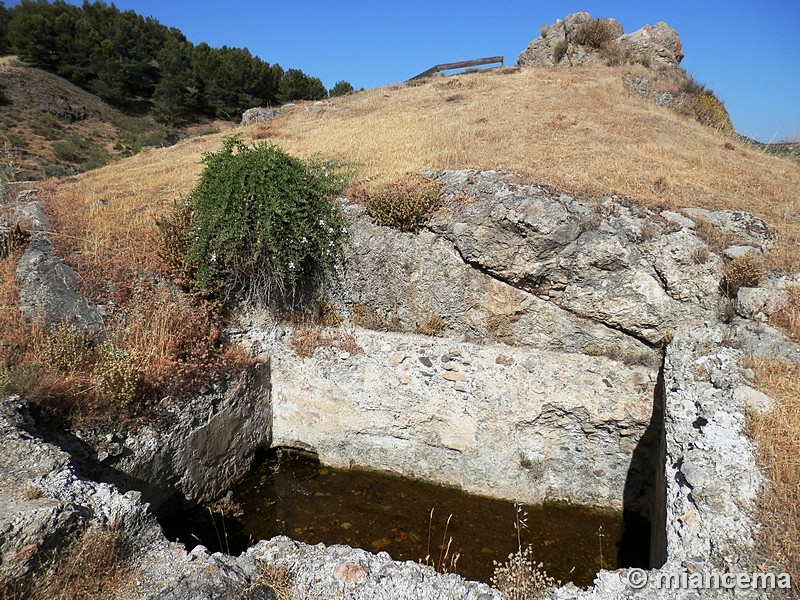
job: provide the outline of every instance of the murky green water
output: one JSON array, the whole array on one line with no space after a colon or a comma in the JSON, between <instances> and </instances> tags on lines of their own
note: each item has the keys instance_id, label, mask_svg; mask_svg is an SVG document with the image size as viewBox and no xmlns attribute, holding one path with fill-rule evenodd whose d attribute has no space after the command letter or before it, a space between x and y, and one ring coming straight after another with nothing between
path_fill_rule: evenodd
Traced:
<instances>
[{"instance_id":1,"label":"murky green water","mask_svg":"<svg viewBox=\"0 0 800 600\"><path fill-rule=\"evenodd\" d=\"M493 561L504 561L518 546L515 524L516 507L511 503L468 495L456 490L390 476L323 467L312 455L283 450L277 451L233 491L235 501L245 512L238 519L241 532L254 540L267 539L280 534L308 543L345 544L375 552L384 551L397 560L426 560L435 566L442 562L451 567L452 555L460 554L454 570L465 578L489 582L493 572ZM601 565L607 569L616 568L618 549L623 530L622 515L574 507L524 507L526 526L521 532L523 545L532 544L536 560L541 561L550 575L564 582L571 581L580 586L589 586ZM446 544L452 536L452 543L445 559Z\"/></svg>"}]
</instances>

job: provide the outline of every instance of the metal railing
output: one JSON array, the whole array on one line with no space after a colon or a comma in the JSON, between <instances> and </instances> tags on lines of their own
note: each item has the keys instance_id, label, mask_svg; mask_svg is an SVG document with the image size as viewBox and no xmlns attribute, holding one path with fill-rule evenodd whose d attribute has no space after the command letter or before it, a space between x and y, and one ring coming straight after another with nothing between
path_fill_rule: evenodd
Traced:
<instances>
[{"instance_id":1,"label":"metal railing","mask_svg":"<svg viewBox=\"0 0 800 600\"><path fill-rule=\"evenodd\" d=\"M474 67L499 63L498 67L491 67L494 68L502 67L504 64L504 56L491 57L472 60L440 64L433 67L409 79L408 81L416 80L431 76L441 72L457 69L466 69L462 72L469 72L475 70Z\"/></svg>"}]
</instances>

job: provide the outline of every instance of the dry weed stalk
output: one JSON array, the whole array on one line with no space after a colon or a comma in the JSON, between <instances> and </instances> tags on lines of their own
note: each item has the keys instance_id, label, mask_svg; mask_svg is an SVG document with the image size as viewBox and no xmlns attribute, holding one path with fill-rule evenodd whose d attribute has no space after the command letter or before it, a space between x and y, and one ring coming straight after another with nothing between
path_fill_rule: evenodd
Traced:
<instances>
[{"instance_id":1,"label":"dry weed stalk","mask_svg":"<svg viewBox=\"0 0 800 600\"><path fill-rule=\"evenodd\" d=\"M449 515L446 521L440 546L438 560L434 561L431 558L431 540L433 528L433 520L435 509L432 508L429 515L428 537L427 542L426 555L422 561L426 565L431 566L441 573L456 573L458 562L460 558L460 553L455 553L451 554L453 539L452 535L448 538L448 530L453 514Z\"/></svg>"},{"instance_id":2,"label":"dry weed stalk","mask_svg":"<svg viewBox=\"0 0 800 600\"><path fill-rule=\"evenodd\" d=\"M527 515L521 503L515 503L515 513L514 528L517 536L518 548L516 552L510 554L507 561L503 563L494 562L495 568L491 581L492 585L502 592L507 600L537 600L545 597L551 589L560 583L548 576L541 562L536 563L533 558L533 550L531 545L523 547L521 530L527 529Z\"/></svg>"}]
</instances>

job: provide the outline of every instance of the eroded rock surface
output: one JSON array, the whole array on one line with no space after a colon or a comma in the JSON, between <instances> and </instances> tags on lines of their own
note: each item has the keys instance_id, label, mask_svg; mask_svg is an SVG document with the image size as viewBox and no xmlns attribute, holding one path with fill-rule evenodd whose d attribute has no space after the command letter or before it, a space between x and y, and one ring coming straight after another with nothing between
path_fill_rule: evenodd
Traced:
<instances>
[{"instance_id":1,"label":"eroded rock surface","mask_svg":"<svg viewBox=\"0 0 800 600\"><path fill-rule=\"evenodd\" d=\"M320 348L309 358L298 357L289 342L295 330L281 326L264 329L252 328L241 341L272 360L273 444L313 448L325 465L381 470L457 487L473 493L535 504L548 500L561 500L631 510L648 513L637 500L646 497L647 480L630 481L626 502L622 501L632 457L651 419L657 370L644 366L629 366L612 359L490 344L476 344L410 334L355 330L355 342L362 350L352 353L336 348Z\"/></svg>"},{"instance_id":2,"label":"eroded rock surface","mask_svg":"<svg viewBox=\"0 0 800 600\"><path fill-rule=\"evenodd\" d=\"M593 19L587 12L578 12L569 15L562 20L558 20L550 26L541 26L541 36L531 41L527 48L519 55L517 63L521 66L544 67L552 66L601 64L605 61L596 48L581 42L580 29ZM608 31L608 39L605 43L615 45L628 54L631 60L649 65L658 65L670 67L678 67L683 57L682 44L676 31L663 22L645 26L638 30L629 34L624 34L622 26L614 19L602 19Z\"/></svg>"},{"instance_id":3,"label":"eroded rock surface","mask_svg":"<svg viewBox=\"0 0 800 600\"><path fill-rule=\"evenodd\" d=\"M37 320L49 326L64 323L95 333L99 332L103 324L103 319L97 308L89 304L79 290L78 278L73 269L54 253L49 233L49 218L42 208L41 202L35 200L37 190L28 189L20 191L15 200L7 206L3 207L12 225L19 226L32 233L30 240L17 267L17 274L20 284L19 308L26 320L31 321Z\"/></svg>"},{"instance_id":4,"label":"eroded rock surface","mask_svg":"<svg viewBox=\"0 0 800 600\"><path fill-rule=\"evenodd\" d=\"M125 489L138 489L154 509L175 494L192 503L205 503L219 498L247 473L257 452L270 446L272 434L272 414L270 368L268 363L259 363L228 381L218 382L215 390L199 395L172 409L170 417L135 430L108 435L111 441L89 440L98 450L101 461L99 473L113 471L112 480Z\"/></svg>"},{"instance_id":5,"label":"eroded rock surface","mask_svg":"<svg viewBox=\"0 0 800 600\"><path fill-rule=\"evenodd\" d=\"M451 202L433 218L430 229L451 241L464 261L500 280L545 299L568 312L625 333L647 344L660 343L666 331L689 319L706 317L721 302L720 285L724 266L718 256L706 252L705 261L697 260L697 249L707 247L692 231L693 223L670 220L661 215L625 205L613 197L595 203L555 193L541 186L512 183L502 172L453 171L440 174L445 196L469 200Z\"/></svg>"}]
</instances>

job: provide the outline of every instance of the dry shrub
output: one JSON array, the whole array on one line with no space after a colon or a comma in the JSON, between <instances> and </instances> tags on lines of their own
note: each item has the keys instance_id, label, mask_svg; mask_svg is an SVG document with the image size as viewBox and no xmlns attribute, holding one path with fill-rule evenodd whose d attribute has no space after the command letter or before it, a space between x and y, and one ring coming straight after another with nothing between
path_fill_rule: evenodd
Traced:
<instances>
[{"instance_id":1,"label":"dry shrub","mask_svg":"<svg viewBox=\"0 0 800 600\"><path fill-rule=\"evenodd\" d=\"M568 48L568 43L566 39L563 39L558 41L553 48L553 64L556 65L563 59L567 52Z\"/></svg>"},{"instance_id":2,"label":"dry shrub","mask_svg":"<svg viewBox=\"0 0 800 600\"><path fill-rule=\"evenodd\" d=\"M338 348L351 354L363 353L363 349L358 345L352 333L337 330L333 331L325 331L318 327L313 327L295 330L292 335L289 342L292 347L298 356L307 357L312 356L317 349L321 347L332 348Z\"/></svg>"},{"instance_id":3,"label":"dry shrub","mask_svg":"<svg viewBox=\"0 0 800 600\"><path fill-rule=\"evenodd\" d=\"M796 595L800 592L800 528L800 434L800 364L766 359L750 359L746 364L756 371L758 386L777 401L775 407L766 414L750 415L748 422L750 435L757 443L760 469L770 482L759 497L759 520L762 525L760 540L768 557L777 562L775 566L790 573Z\"/></svg>"},{"instance_id":4,"label":"dry shrub","mask_svg":"<svg viewBox=\"0 0 800 600\"><path fill-rule=\"evenodd\" d=\"M573 34L573 41L577 44L599 49L613 40L622 32L618 30L611 21L598 18L592 18L579 26Z\"/></svg>"},{"instance_id":5,"label":"dry shrub","mask_svg":"<svg viewBox=\"0 0 800 600\"><path fill-rule=\"evenodd\" d=\"M92 337L86 330L66 322L62 322L46 334L42 353L45 360L54 367L65 372L70 372L80 368L88 363L92 358L94 343Z\"/></svg>"},{"instance_id":6,"label":"dry shrub","mask_svg":"<svg viewBox=\"0 0 800 600\"><path fill-rule=\"evenodd\" d=\"M547 597L550 590L556 586L556 581L544 571L542 563L536 563L533 559L532 547L528 546L509 555L508 561L502 564L494 561L495 567L494 574L491 579L492 585L500 591L507 600L536 600Z\"/></svg>"},{"instance_id":7,"label":"dry shrub","mask_svg":"<svg viewBox=\"0 0 800 600\"><path fill-rule=\"evenodd\" d=\"M752 287L756 286L765 273L765 267L763 259L752 252L749 252L733 259L727 264L725 274L725 288L729 296L735 296L740 287Z\"/></svg>"},{"instance_id":8,"label":"dry shrub","mask_svg":"<svg viewBox=\"0 0 800 600\"><path fill-rule=\"evenodd\" d=\"M124 565L124 551L121 532L115 527L104 528L97 526L92 526L86 530L70 544L52 564L51 568L35 586L29 596L30 600L94 600L100 598L109 598L126 583L131 573Z\"/></svg>"},{"instance_id":9,"label":"dry shrub","mask_svg":"<svg viewBox=\"0 0 800 600\"><path fill-rule=\"evenodd\" d=\"M30 236L28 232L22 229L19 224L13 226L7 229L3 227L2 219L0 217L0 259L4 259L17 249L24 246Z\"/></svg>"},{"instance_id":10,"label":"dry shrub","mask_svg":"<svg viewBox=\"0 0 800 600\"><path fill-rule=\"evenodd\" d=\"M700 123L722 132L730 133L734 130L729 115L722 102L712 92L708 91L697 96L690 97L686 100L688 112Z\"/></svg>"},{"instance_id":11,"label":"dry shrub","mask_svg":"<svg viewBox=\"0 0 800 600\"><path fill-rule=\"evenodd\" d=\"M794 340L800 342L800 286L792 286L786 290L789 295L789 301L782 306L776 311L770 315L769 324L783 330Z\"/></svg>"},{"instance_id":12,"label":"dry shrub","mask_svg":"<svg viewBox=\"0 0 800 600\"><path fill-rule=\"evenodd\" d=\"M123 319L112 327L114 343L129 354L141 376L144 389L163 395L185 397L198 391L202 386L230 369L241 366L238 354L223 340L218 309L215 304L193 301L177 290L151 283L136 286Z\"/></svg>"},{"instance_id":13,"label":"dry shrub","mask_svg":"<svg viewBox=\"0 0 800 600\"><path fill-rule=\"evenodd\" d=\"M412 173L387 183L368 184L354 190L354 199L365 207L367 211L379 224L409 232L418 230L426 225L432 213L438 206L440 185L432 180Z\"/></svg>"},{"instance_id":14,"label":"dry shrub","mask_svg":"<svg viewBox=\"0 0 800 600\"><path fill-rule=\"evenodd\" d=\"M710 257L710 253L708 247L704 245L698 246L692 251L692 256L694 263L699 264L706 264Z\"/></svg>"},{"instance_id":15,"label":"dry shrub","mask_svg":"<svg viewBox=\"0 0 800 600\"><path fill-rule=\"evenodd\" d=\"M434 336L441 335L445 328L445 322L443 318L432 313L428 313L415 323L413 332L421 335Z\"/></svg>"},{"instance_id":16,"label":"dry shrub","mask_svg":"<svg viewBox=\"0 0 800 600\"><path fill-rule=\"evenodd\" d=\"M695 217L692 219L695 223L695 233L712 249L718 254L722 254L726 248L741 241L740 237L728 230L723 229L716 226L706 219Z\"/></svg>"},{"instance_id":17,"label":"dry shrub","mask_svg":"<svg viewBox=\"0 0 800 600\"><path fill-rule=\"evenodd\" d=\"M617 66L635 62L639 62L646 67L650 66L649 58L645 56L636 57L628 47L613 41L609 41L600 47L600 55L607 66Z\"/></svg>"},{"instance_id":18,"label":"dry shrub","mask_svg":"<svg viewBox=\"0 0 800 600\"><path fill-rule=\"evenodd\" d=\"M378 331L402 331L403 328L399 318L395 312L380 312L375 308L369 305L355 304L352 309L352 322L354 325Z\"/></svg>"},{"instance_id":19,"label":"dry shrub","mask_svg":"<svg viewBox=\"0 0 800 600\"><path fill-rule=\"evenodd\" d=\"M258 568L258 582L267 587L273 592L277 600L297 600L298 596L293 592L293 577L290 569L286 567L272 565L264 561L259 561L257 566Z\"/></svg>"},{"instance_id":20,"label":"dry shrub","mask_svg":"<svg viewBox=\"0 0 800 600\"><path fill-rule=\"evenodd\" d=\"M96 400L101 404L124 408L130 407L140 391L141 377L133 362L131 353L107 342L100 346L99 352L100 357L93 370L93 380Z\"/></svg>"},{"instance_id":21,"label":"dry shrub","mask_svg":"<svg viewBox=\"0 0 800 600\"><path fill-rule=\"evenodd\" d=\"M188 202L183 201L174 204L171 210L162 218L155 220L160 236L159 255L165 264L167 272L171 275L177 284L187 288L191 287L193 279L193 271L190 264L186 259L189 245L187 233L191 220L191 212Z\"/></svg>"},{"instance_id":22,"label":"dry shrub","mask_svg":"<svg viewBox=\"0 0 800 600\"><path fill-rule=\"evenodd\" d=\"M317 299L308 306L302 309L296 309L279 313L279 318L300 328L310 328L314 326L335 328L340 326L342 322L342 318L339 314L334 303L324 296Z\"/></svg>"}]
</instances>

